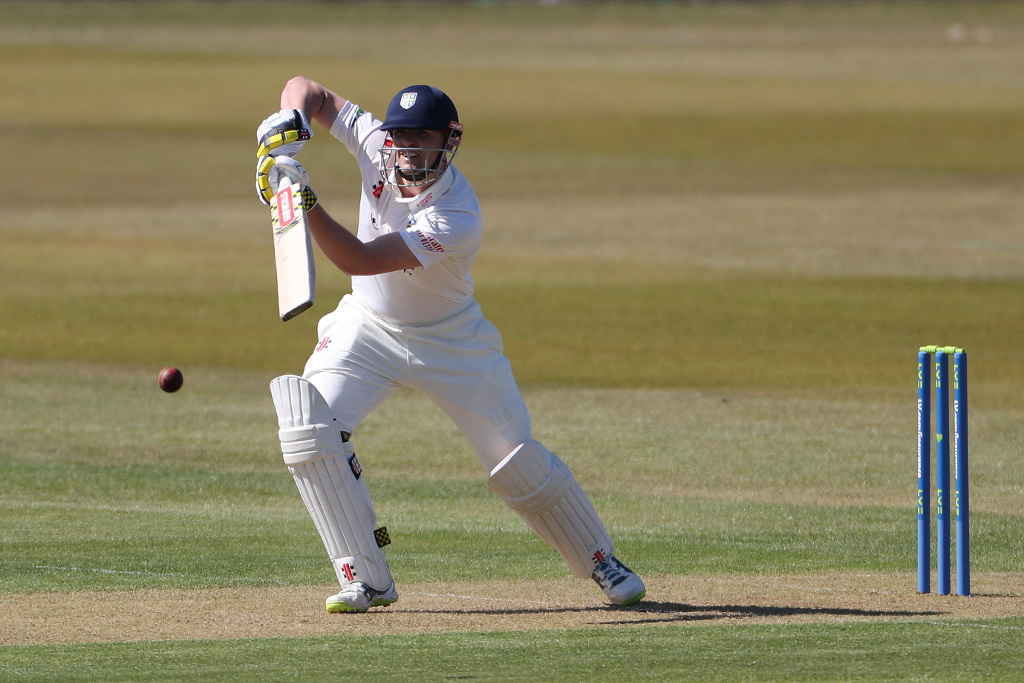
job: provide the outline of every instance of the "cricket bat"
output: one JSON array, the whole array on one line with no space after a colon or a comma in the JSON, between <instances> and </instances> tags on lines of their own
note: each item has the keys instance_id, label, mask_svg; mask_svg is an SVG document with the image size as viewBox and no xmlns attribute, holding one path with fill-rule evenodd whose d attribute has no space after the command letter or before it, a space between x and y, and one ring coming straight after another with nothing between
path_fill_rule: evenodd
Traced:
<instances>
[{"instance_id":1,"label":"cricket bat","mask_svg":"<svg viewBox=\"0 0 1024 683\"><path fill-rule=\"evenodd\" d=\"M271 219L273 232L278 292L279 313L282 321L288 321L312 306L315 292L315 265L312 244L305 210L302 204L301 187L283 178L277 192L271 199Z\"/></svg>"}]
</instances>

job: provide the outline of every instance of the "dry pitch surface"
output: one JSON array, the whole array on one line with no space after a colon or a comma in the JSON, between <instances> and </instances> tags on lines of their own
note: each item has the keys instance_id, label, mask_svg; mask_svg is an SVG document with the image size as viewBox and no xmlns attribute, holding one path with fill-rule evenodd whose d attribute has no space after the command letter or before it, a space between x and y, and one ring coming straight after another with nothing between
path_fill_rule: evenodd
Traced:
<instances>
[{"instance_id":1,"label":"dry pitch surface","mask_svg":"<svg viewBox=\"0 0 1024 683\"><path fill-rule=\"evenodd\" d=\"M321 636L599 628L638 625L831 623L874 620L931 622L1013 616L1024 613L1024 596L1017 576L985 573L974 577L974 596L917 595L915 577L909 574L804 574L759 576L647 576L648 599L633 608L614 608L602 603L600 592L588 581L571 579L542 582L474 582L401 585L398 603L363 614L327 614L321 605L333 586L202 589L152 589L116 592L9 594L0 596L0 645L206 639L313 637ZM534 594L521 595L528 587Z\"/></svg>"}]
</instances>

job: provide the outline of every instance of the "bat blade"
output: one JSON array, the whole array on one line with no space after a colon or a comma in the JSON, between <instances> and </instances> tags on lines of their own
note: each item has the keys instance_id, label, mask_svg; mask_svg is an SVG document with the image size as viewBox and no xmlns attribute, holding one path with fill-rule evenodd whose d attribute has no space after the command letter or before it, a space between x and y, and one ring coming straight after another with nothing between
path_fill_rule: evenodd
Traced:
<instances>
[{"instance_id":1,"label":"bat blade","mask_svg":"<svg viewBox=\"0 0 1024 683\"><path fill-rule=\"evenodd\" d=\"M315 265L312 244L305 210L302 203L299 184L291 184L284 180L271 200L271 219L273 231L278 292L279 313L282 321L288 321L312 306L315 292Z\"/></svg>"}]
</instances>

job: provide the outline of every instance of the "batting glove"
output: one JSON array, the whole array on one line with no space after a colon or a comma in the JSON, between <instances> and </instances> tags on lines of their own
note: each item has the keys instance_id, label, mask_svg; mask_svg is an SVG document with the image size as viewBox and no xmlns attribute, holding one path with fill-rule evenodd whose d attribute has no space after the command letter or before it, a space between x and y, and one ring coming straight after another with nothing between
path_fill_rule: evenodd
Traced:
<instances>
[{"instance_id":1,"label":"batting glove","mask_svg":"<svg viewBox=\"0 0 1024 683\"><path fill-rule=\"evenodd\" d=\"M300 185L300 192L305 210L310 210L317 204L318 198L315 192L308 186L309 180L308 172L293 158L286 156L275 156L266 155L258 159L256 177L256 187L258 196L263 203L269 205L271 199L277 192L283 180Z\"/></svg>"},{"instance_id":2,"label":"batting glove","mask_svg":"<svg viewBox=\"0 0 1024 683\"><path fill-rule=\"evenodd\" d=\"M264 120L258 128L256 134L258 143L257 158L265 155L278 156L294 156L313 135L313 130L305 113L299 109L283 109Z\"/></svg>"}]
</instances>

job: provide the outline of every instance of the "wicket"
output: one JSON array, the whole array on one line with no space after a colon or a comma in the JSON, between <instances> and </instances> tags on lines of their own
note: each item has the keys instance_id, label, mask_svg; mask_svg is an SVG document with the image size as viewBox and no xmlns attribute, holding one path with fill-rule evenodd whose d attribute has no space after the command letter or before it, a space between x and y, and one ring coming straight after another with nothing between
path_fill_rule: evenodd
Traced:
<instances>
[{"instance_id":1,"label":"wicket","mask_svg":"<svg viewBox=\"0 0 1024 683\"><path fill-rule=\"evenodd\" d=\"M950 540L951 535L949 501L950 474L948 356L953 355L953 437L954 446L957 595L970 596L969 501L967 355L965 349L949 346L925 346L920 348L918 355L918 593L930 593L931 546L930 474L932 437L931 433L930 380L933 355L935 380L936 506L938 567L937 594L950 595Z\"/></svg>"}]
</instances>

